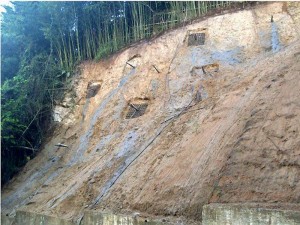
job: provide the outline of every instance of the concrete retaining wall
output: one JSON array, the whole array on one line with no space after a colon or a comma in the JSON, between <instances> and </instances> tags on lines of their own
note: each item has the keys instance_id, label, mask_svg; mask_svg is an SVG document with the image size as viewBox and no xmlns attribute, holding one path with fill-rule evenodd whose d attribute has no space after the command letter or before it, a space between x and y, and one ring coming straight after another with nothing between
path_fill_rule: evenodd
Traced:
<instances>
[{"instance_id":1,"label":"concrete retaining wall","mask_svg":"<svg viewBox=\"0 0 300 225\"><path fill-rule=\"evenodd\" d=\"M17 211L16 217L15 219L16 225L76 225L70 221L62 219L57 218L57 217L48 216L40 214L33 213L24 211Z\"/></svg>"},{"instance_id":2,"label":"concrete retaining wall","mask_svg":"<svg viewBox=\"0 0 300 225\"><path fill-rule=\"evenodd\" d=\"M1 214L1 225L12 225L14 221L14 218L11 218L3 214Z\"/></svg>"},{"instance_id":3,"label":"concrete retaining wall","mask_svg":"<svg viewBox=\"0 0 300 225\"><path fill-rule=\"evenodd\" d=\"M95 212L86 211L81 221L77 223L67 220L62 219L55 217L44 215L26 211L17 211L16 216L12 218L1 213L1 224L4 225L78 225L78 223L81 225L145 225L143 224L152 225L156 225L165 224L167 223L162 223L155 221L150 221L144 218L138 217L119 215L107 213Z\"/></svg>"},{"instance_id":4,"label":"concrete retaining wall","mask_svg":"<svg viewBox=\"0 0 300 225\"><path fill-rule=\"evenodd\" d=\"M155 221L151 221L147 219L138 217L129 216L112 214L108 213L94 212L86 211L80 225L91 225L95 224L104 225L144 225L158 225L163 224Z\"/></svg>"},{"instance_id":5,"label":"concrete retaining wall","mask_svg":"<svg viewBox=\"0 0 300 225\"><path fill-rule=\"evenodd\" d=\"M272 209L260 208L260 207L242 204L209 204L211 205L204 205L202 214L203 220L202 225L300 225L300 211L286 210ZM80 222L80 225L157 225L168 224L165 222L152 221L145 218L139 217L112 214L93 211L86 211L81 221L77 223L71 221L25 211L17 211L16 215L13 219L3 214L1 216L1 224L4 225L76 225Z\"/></svg>"},{"instance_id":6,"label":"concrete retaining wall","mask_svg":"<svg viewBox=\"0 0 300 225\"><path fill-rule=\"evenodd\" d=\"M211 204L203 206L202 218L203 216L203 225L220 225L224 224L229 225L300 225L300 211L270 209L253 207L245 205L221 204Z\"/></svg>"}]
</instances>

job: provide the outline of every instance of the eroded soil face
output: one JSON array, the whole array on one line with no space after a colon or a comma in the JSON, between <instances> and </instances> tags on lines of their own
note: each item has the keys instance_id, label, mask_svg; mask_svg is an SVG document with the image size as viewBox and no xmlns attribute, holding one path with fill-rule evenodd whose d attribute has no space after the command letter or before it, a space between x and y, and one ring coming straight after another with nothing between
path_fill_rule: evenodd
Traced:
<instances>
[{"instance_id":1,"label":"eroded soil face","mask_svg":"<svg viewBox=\"0 0 300 225\"><path fill-rule=\"evenodd\" d=\"M81 74L74 79L74 93L67 93L63 108L59 106L56 112L57 128L37 157L29 162L20 174L2 189L2 210L6 213L11 213L20 208L30 211L76 220L85 209L123 213L135 213L156 216L172 216L201 221L202 205L213 202L236 202L275 203L281 208L288 204L297 209L300 201L300 77L300 50L299 33L300 17L299 3L274 3L235 13L216 16L170 32L156 39L132 47L102 62L86 62L81 65ZM58 142L68 147L58 147ZM275 22L269 22L272 14Z\"/></svg>"}]
</instances>

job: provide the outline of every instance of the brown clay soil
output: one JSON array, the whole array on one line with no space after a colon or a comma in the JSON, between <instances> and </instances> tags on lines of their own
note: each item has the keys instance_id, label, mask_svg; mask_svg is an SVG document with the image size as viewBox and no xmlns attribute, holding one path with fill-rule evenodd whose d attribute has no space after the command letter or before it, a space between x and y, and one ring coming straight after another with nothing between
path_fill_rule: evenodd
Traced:
<instances>
[{"instance_id":1,"label":"brown clay soil","mask_svg":"<svg viewBox=\"0 0 300 225\"><path fill-rule=\"evenodd\" d=\"M65 100L57 109L58 120L54 135L50 137L37 157L30 161L20 173L2 191L2 211L12 215L19 209L77 220L85 209L128 214L138 212L146 216L180 218L187 220L201 221L202 205L210 203L249 203L266 207L300 210L300 34L300 16L299 3L268 3L253 9L218 16L169 32L154 40L137 45L100 62L85 62L80 66L81 72L74 80L74 91L66 94ZM205 32L205 45L187 46L189 32ZM136 118L126 119L127 112L133 109L130 105L147 104L145 114ZM93 83L97 90L87 97ZM279 50L275 48L276 37L280 43ZM270 15L274 16L275 24L270 24ZM69 147L57 147L58 142Z\"/></svg>"}]
</instances>

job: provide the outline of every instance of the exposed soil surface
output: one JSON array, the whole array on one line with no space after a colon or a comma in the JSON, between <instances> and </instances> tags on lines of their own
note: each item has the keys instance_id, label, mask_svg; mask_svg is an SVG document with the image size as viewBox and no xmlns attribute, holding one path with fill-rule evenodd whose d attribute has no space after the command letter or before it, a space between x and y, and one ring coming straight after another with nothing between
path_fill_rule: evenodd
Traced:
<instances>
[{"instance_id":1,"label":"exposed soil surface","mask_svg":"<svg viewBox=\"0 0 300 225\"><path fill-rule=\"evenodd\" d=\"M100 62L86 62L81 65L81 74L74 79L74 93L67 93L65 100L56 110L57 128L37 157L30 161L20 173L2 191L2 211L11 215L18 209L77 220L84 210L109 211L126 214L139 212L141 216L167 217L200 223L203 204L211 203L250 203L267 207L300 210L300 26L300 6L298 2L286 3L261 4L256 8L218 16L169 32L154 40L137 45ZM189 46L189 34L201 33L201 43ZM271 24L271 14L275 20Z\"/></svg>"}]
</instances>

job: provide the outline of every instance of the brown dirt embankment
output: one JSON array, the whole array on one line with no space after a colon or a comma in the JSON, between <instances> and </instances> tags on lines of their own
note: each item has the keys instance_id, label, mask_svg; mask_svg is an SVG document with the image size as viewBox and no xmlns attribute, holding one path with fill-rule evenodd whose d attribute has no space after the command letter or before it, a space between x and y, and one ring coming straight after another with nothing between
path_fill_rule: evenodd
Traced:
<instances>
[{"instance_id":1,"label":"brown dirt embankment","mask_svg":"<svg viewBox=\"0 0 300 225\"><path fill-rule=\"evenodd\" d=\"M2 211L13 216L18 209L77 220L85 209L131 214L137 212L146 215L191 219L200 222L203 205L212 202L250 203L299 208L300 194L300 105L299 101L300 75L300 17L299 2L260 5L253 9L217 16L171 31L156 39L142 43L117 54L107 60L99 62L86 62L81 65L82 73L74 79L74 91L66 94L65 101L56 107L54 119L58 122L58 127L38 156L27 164L23 171L4 187L2 194ZM201 33L201 44L189 46L189 34ZM59 148L58 143L68 146ZM269 21L272 15L275 22Z\"/></svg>"}]
</instances>

